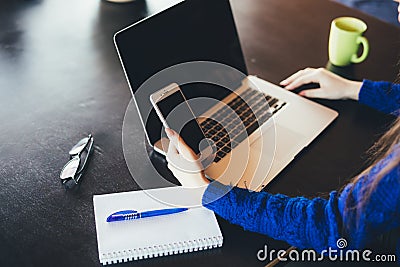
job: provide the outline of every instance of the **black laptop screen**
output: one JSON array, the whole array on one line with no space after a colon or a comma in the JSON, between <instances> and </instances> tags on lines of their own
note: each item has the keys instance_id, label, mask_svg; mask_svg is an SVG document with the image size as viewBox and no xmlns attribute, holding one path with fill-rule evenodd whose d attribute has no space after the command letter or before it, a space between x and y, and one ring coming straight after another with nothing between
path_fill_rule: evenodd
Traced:
<instances>
[{"instance_id":1,"label":"black laptop screen","mask_svg":"<svg viewBox=\"0 0 400 267\"><path fill-rule=\"evenodd\" d=\"M158 72L176 64L195 61L209 61L221 63L232 67L247 75L247 71L233 17L230 5L228 0L186 0L174 6L116 34L115 41L127 76L142 118L146 123L146 131L151 143L154 144L160 137L161 124L150 103L150 95L171 83L177 82L173 77L164 79L162 83L143 92L138 89L144 82ZM213 98L219 100L223 99L231 91L216 85L195 83L181 86L183 92L188 99L203 97ZM243 75L231 75L229 83L240 85ZM197 116L210 107L203 106L193 109ZM150 116L145 118L151 109ZM204 75L213 75L212 72Z\"/></svg>"}]
</instances>

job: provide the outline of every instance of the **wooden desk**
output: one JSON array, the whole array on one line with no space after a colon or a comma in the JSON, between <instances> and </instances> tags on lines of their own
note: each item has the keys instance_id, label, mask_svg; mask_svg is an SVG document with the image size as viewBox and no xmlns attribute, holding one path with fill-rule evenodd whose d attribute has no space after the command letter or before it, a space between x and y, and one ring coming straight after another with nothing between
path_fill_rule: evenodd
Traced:
<instances>
[{"instance_id":1,"label":"wooden desk","mask_svg":"<svg viewBox=\"0 0 400 267\"><path fill-rule=\"evenodd\" d=\"M92 195L138 189L130 175L124 161L121 143L121 130L124 113L130 98L130 93L113 45L112 36L118 30L170 4L170 0L150 0L121 5L100 1L61 0L43 1L19 1L5 0L0 3L0 176L2 185L0 191L0 266L99 266L92 200ZM345 15L359 16L370 26L366 34L371 44L370 57L363 63L352 68L355 78L394 80L397 72L399 29L353 10L329 1L301 0L291 2L278 0L232 0L234 13L250 73L275 82L279 81L300 68L308 66L324 66L327 62L327 42L330 21L335 17ZM361 168L365 159L364 152L375 140L392 118L350 101L318 101L339 111L341 116L267 187L268 192L312 196L338 188ZM288 248L288 244L254 233L247 232L218 218L226 241L222 249L167 257L125 264L135 266L165 265L169 266L259 266L266 264L257 260L256 253L266 245L272 249ZM88 133L93 133L95 140L95 151L79 190L75 192L65 192L59 182L58 173L68 159L68 151L74 143Z\"/></svg>"}]
</instances>

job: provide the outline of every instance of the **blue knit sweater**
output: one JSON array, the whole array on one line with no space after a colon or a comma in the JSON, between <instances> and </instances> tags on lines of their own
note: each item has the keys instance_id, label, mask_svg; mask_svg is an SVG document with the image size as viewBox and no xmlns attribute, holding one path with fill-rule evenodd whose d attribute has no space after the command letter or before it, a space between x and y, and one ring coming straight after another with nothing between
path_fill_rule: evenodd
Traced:
<instances>
[{"instance_id":1,"label":"blue knit sweater","mask_svg":"<svg viewBox=\"0 0 400 267\"><path fill-rule=\"evenodd\" d=\"M398 165L385 175L379 183L366 204L365 209L357 221L355 210L351 210L345 215L345 205L347 198L351 200L351 204L357 203L363 198L365 185L373 182L378 172L400 154L400 144L398 144L389 156L383 159L374 166L369 173L363 176L354 186L352 191L352 184L347 185L341 193L334 191L330 193L329 199L317 198L310 199L303 197L290 197L280 194L272 194L265 192L253 192L235 187L231 188L216 182L211 183L207 188L203 196L203 205L232 223L237 224L248 230L265 234L275 239L282 240L301 249L312 248L319 252L329 247L333 249L337 248L336 241L342 237L347 239L348 244L347 248L358 249L364 248L379 235L396 228L400 227L400 166ZM375 82L364 80L359 95L359 101L362 103L386 113L399 114L400 104L400 85L387 82Z\"/></svg>"}]
</instances>

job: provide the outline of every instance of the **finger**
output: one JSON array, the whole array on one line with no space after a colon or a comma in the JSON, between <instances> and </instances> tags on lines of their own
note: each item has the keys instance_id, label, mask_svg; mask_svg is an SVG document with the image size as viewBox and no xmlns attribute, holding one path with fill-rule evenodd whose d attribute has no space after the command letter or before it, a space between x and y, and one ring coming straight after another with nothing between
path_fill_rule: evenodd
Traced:
<instances>
[{"instance_id":1,"label":"finger","mask_svg":"<svg viewBox=\"0 0 400 267\"><path fill-rule=\"evenodd\" d=\"M196 154L195 153L186 143L180 135L177 135L178 150L186 159L191 160L196 160L197 158Z\"/></svg>"},{"instance_id":2,"label":"finger","mask_svg":"<svg viewBox=\"0 0 400 267\"><path fill-rule=\"evenodd\" d=\"M299 95L311 98L327 98L326 93L321 89L312 89L308 90L305 90L300 92Z\"/></svg>"},{"instance_id":3,"label":"finger","mask_svg":"<svg viewBox=\"0 0 400 267\"><path fill-rule=\"evenodd\" d=\"M170 162L177 158L178 158L179 154L178 150L177 149L177 148L173 142L169 142L169 145L166 158L168 162Z\"/></svg>"},{"instance_id":4,"label":"finger","mask_svg":"<svg viewBox=\"0 0 400 267\"><path fill-rule=\"evenodd\" d=\"M312 82L316 83L320 83L320 77L317 73L316 71L311 71L299 77L294 80L284 88L291 90L296 88L302 85L312 83Z\"/></svg>"},{"instance_id":5,"label":"finger","mask_svg":"<svg viewBox=\"0 0 400 267\"><path fill-rule=\"evenodd\" d=\"M167 154L179 154L178 150L176 146L173 142L169 142L169 145Z\"/></svg>"},{"instance_id":6,"label":"finger","mask_svg":"<svg viewBox=\"0 0 400 267\"><path fill-rule=\"evenodd\" d=\"M166 131L167 137L171 140L169 141L174 141L175 143L176 144L177 144L177 140L176 140L178 135L175 131L169 128L165 128L165 133Z\"/></svg>"},{"instance_id":7,"label":"finger","mask_svg":"<svg viewBox=\"0 0 400 267\"><path fill-rule=\"evenodd\" d=\"M300 70L292 75L285 79L280 82L280 85L284 85L285 86L293 82L293 81L306 74L315 69L311 68L305 68L307 69Z\"/></svg>"},{"instance_id":8,"label":"finger","mask_svg":"<svg viewBox=\"0 0 400 267\"><path fill-rule=\"evenodd\" d=\"M196 160L197 156L193 151L186 143L180 135L173 130L169 128L165 129L167 135L170 140L170 145L172 142L174 146L178 153L182 154L182 156L188 160Z\"/></svg>"}]
</instances>

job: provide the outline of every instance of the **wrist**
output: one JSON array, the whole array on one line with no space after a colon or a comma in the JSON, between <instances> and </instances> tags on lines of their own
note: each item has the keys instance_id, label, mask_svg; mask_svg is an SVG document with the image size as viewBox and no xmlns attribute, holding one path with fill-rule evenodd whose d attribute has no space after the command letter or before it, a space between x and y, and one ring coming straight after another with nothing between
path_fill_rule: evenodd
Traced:
<instances>
[{"instance_id":1,"label":"wrist","mask_svg":"<svg viewBox=\"0 0 400 267\"><path fill-rule=\"evenodd\" d=\"M200 171L202 172L194 173L193 174L193 175L196 181L197 185L201 186L206 185L208 185L210 182L206 177L204 173L204 171Z\"/></svg>"},{"instance_id":2,"label":"wrist","mask_svg":"<svg viewBox=\"0 0 400 267\"><path fill-rule=\"evenodd\" d=\"M359 97L359 93L361 89L362 85L362 82L356 81L349 81L349 86L347 90L346 97L346 98L351 99L358 101Z\"/></svg>"},{"instance_id":3,"label":"wrist","mask_svg":"<svg viewBox=\"0 0 400 267\"><path fill-rule=\"evenodd\" d=\"M187 187L198 187L207 186L209 183L208 179L205 176L203 171L199 172L186 172L170 166L169 168L181 184L182 186Z\"/></svg>"}]
</instances>

